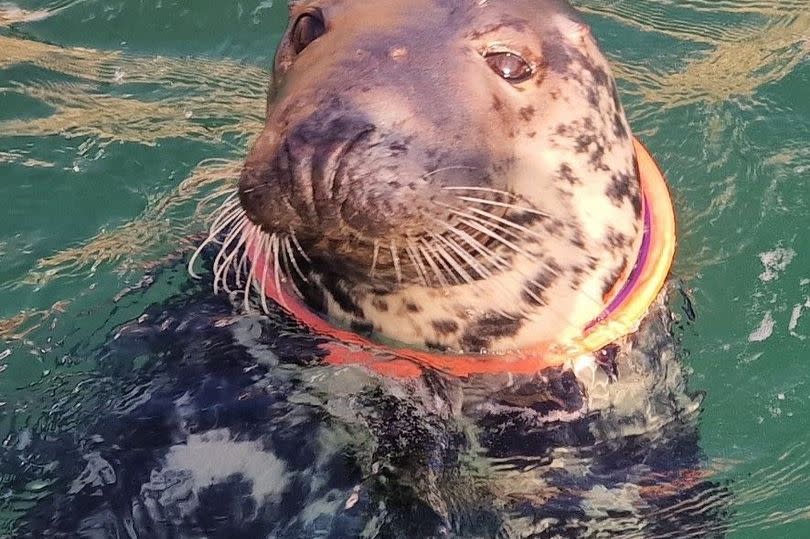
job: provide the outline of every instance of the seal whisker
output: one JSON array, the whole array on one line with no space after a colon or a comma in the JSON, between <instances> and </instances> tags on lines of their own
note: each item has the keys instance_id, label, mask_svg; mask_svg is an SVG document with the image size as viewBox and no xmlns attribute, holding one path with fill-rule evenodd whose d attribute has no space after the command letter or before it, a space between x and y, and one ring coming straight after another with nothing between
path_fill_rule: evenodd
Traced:
<instances>
[{"instance_id":1,"label":"seal whisker","mask_svg":"<svg viewBox=\"0 0 810 539\"><path fill-rule=\"evenodd\" d=\"M463 282L468 283L474 282L471 277L445 249L441 245L436 243L436 235L431 235L431 242L425 242L426 247L433 251L436 256L436 262L441 265L443 269L452 280L453 285Z\"/></svg>"},{"instance_id":2,"label":"seal whisker","mask_svg":"<svg viewBox=\"0 0 810 539\"><path fill-rule=\"evenodd\" d=\"M449 246L455 245L455 248L471 259L476 266L481 266L470 254L465 252L455 241L448 238L443 238L439 234L438 239L446 241ZM496 280L496 285L508 295L512 293L501 281ZM503 308L498 308L497 311L502 314L510 318L514 319L514 312L509 312ZM483 271L486 272L487 277L492 276L484 267ZM490 255L483 253L486 257L496 256L498 255ZM508 266L498 269L509 270ZM479 243L473 238L469 238L474 242ZM480 275L484 275L481 272L482 270L478 270ZM499 267L497 263L495 263L496 267ZM485 249L482 245L481 248Z\"/></svg>"},{"instance_id":3,"label":"seal whisker","mask_svg":"<svg viewBox=\"0 0 810 539\"><path fill-rule=\"evenodd\" d=\"M422 246L416 244L416 247L421 254L425 261L431 269L436 276L440 286L445 287L448 285L448 281L445 279L444 275L440 269L437 265L431 254L427 251L425 246L424 246L424 240L419 240L419 242L423 244Z\"/></svg>"},{"instance_id":4,"label":"seal whisker","mask_svg":"<svg viewBox=\"0 0 810 539\"><path fill-rule=\"evenodd\" d=\"M446 245L474 270L476 271L481 278L485 279L491 276L491 272L483 265L476 260L475 257L467 252L453 240L446 238L441 235L431 234L434 239ZM444 253L444 257L462 277L468 284L474 280L453 257L442 248L442 252Z\"/></svg>"},{"instance_id":5,"label":"seal whisker","mask_svg":"<svg viewBox=\"0 0 810 539\"><path fill-rule=\"evenodd\" d=\"M227 273L230 266L230 260L238 254L240 244L244 238L243 232L249 223L247 217L243 216L238 225L234 227L228 235L214 261L213 266L213 270L215 277L213 285L214 287L214 294L218 292L221 284L224 289L226 285ZM234 241L238 241L231 251L230 246Z\"/></svg>"},{"instance_id":6,"label":"seal whisker","mask_svg":"<svg viewBox=\"0 0 810 539\"><path fill-rule=\"evenodd\" d=\"M405 241L405 249L418 275L420 280L424 286L429 286L429 282L427 278L426 271L418 253L413 246L413 241L409 236Z\"/></svg>"},{"instance_id":7,"label":"seal whisker","mask_svg":"<svg viewBox=\"0 0 810 539\"><path fill-rule=\"evenodd\" d=\"M532 254L527 252L511 242L484 226L478 226L480 222L464 220L462 222L467 225L478 230L506 246L525 256L543 265L555 276L560 276L559 271L555 269L545 261ZM541 288L541 284L535 279L517 268L511 268L526 279L529 284L533 284ZM525 292L541 304L546 304L547 302L541 300L528 289L524 287ZM589 295L583 293L583 297L585 297L601 307L602 303ZM506 234L512 234L511 232L501 228Z\"/></svg>"},{"instance_id":8,"label":"seal whisker","mask_svg":"<svg viewBox=\"0 0 810 539\"><path fill-rule=\"evenodd\" d=\"M460 169L471 170L481 170L481 168L477 167L461 165L452 165L438 168L421 176L420 179L426 179L431 176L438 173L443 171Z\"/></svg>"},{"instance_id":9,"label":"seal whisker","mask_svg":"<svg viewBox=\"0 0 810 539\"><path fill-rule=\"evenodd\" d=\"M229 193L228 191L220 191L209 194L198 201L198 207L201 207L207 204L211 201L223 196L227 194L227 197L219 203L219 205L210 213L218 215L226 211L226 208L232 208L234 204L238 205L239 201L235 199L238 194L238 190L234 190Z\"/></svg>"},{"instance_id":10,"label":"seal whisker","mask_svg":"<svg viewBox=\"0 0 810 539\"><path fill-rule=\"evenodd\" d=\"M486 260L492 263L495 269L500 270L508 269L509 267L508 262L493 251L481 243L469 234L457 228L437 220L439 224L447 229L451 233L461 238L465 243L471 247Z\"/></svg>"},{"instance_id":11,"label":"seal whisker","mask_svg":"<svg viewBox=\"0 0 810 539\"><path fill-rule=\"evenodd\" d=\"M279 269L279 239L277 235L273 233L272 238L272 245L271 250L274 257L274 265L273 269L274 279L277 294L280 302L283 307L288 308L281 286L281 281Z\"/></svg>"},{"instance_id":12,"label":"seal whisker","mask_svg":"<svg viewBox=\"0 0 810 539\"><path fill-rule=\"evenodd\" d=\"M461 222L466 225L477 230L486 235L494 239L509 248L522 255L531 257L532 258L536 258L517 245L504 238L486 226L481 225L478 221L474 221L469 219L463 219Z\"/></svg>"},{"instance_id":13,"label":"seal whisker","mask_svg":"<svg viewBox=\"0 0 810 539\"><path fill-rule=\"evenodd\" d=\"M482 226L490 228L493 233L497 232L501 232L507 236L515 239L519 241L523 239L522 237L512 230L506 228L497 223L493 223L480 217L453 210L454 213L481 225ZM524 250L524 251L520 253L528 256L537 261L536 255L535 255ZM472 224L462 220L461 222L470 226ZM496 241L503 243L503 241L496 239ZM511 248L509 244L503 244L507 246Z\"/></svg>"},{"instance_id":14,"label":"seal whisker","mask_svg":"<svg viewBox=\"0 0 810 539\"><path fill-rule=\"evenodd\" d=\"M397 282L401 284L402 278L400 260L397 252L397 248L395 240L390 240L390 250L392 257L392 262L394 266Z\"/></svg>"},{"instance_id":15,"label":"seal whisker","mask_svg":"<svg viewBox=\"0 0 810 539\"><path fill-rule=\"evenodd\" d=\"M520 195L503 190L498 189L490 187L466 186L445 186L441 188L444 190L469 191L479 191L492 193L501 195L509 197L515 199L520 200L524 200Z\"/></svg>"},{"instance_id":16,"label":"seal whisker","mask_svg":"<svg viewBox=\"0 0 810 539\"><path fill-rule=\"evenodd\" d=\"M195 250L190 259L187 265L187 270L191 277L198 280L201 276L194 271L194 266L201 253L209 244L213 243L220 234L241 215L243 215L243 212L233 211L229 211L227 220L216 226L212 225L208 235Z\"/></svg>"},{"instance_id":17,"label":"seal whisker","mask_svg":"<svg viewBox=\"0 0 810 539\"><path fill-rule=\"evenodd\" d=\"M292 286L293 290L299 298L303 299L303 295L296 284L290 269L290 255L292 251L289 245L289 237L284 237L283 239L279 238L279 249L284 248L281 252L281 259L283 266L283 268L286 273L283 277L282 282L289 282Z\"/></svg>"},{"instance_id":18,"label":"seal whisker","mask_svg":"<svg viewBox=\"0 0 810 539\"><path fill-rule=\"evenodd\" d=\"M219 227L223 224L231 221L236 216L241 216L245 215L244 209L236 203L232 206L224 210L218 215L209 228L209 231L212 231Z\"/></svg>"},{"instance_id":19,"label":"seal whisker","mask_svg":"<svg viewBox=\"0 0 810 539\"><path fill-rule=\"evenodd\" d=\"M249 264L250 267L245 282L244 289L243 308L246 312L250 310L250 292L254 284L254 274L256 263L250 259ZM261 239L261 235L256 233L257 230L261 231L257 225L251 232L251 237L245 247L245 258L251 258L246 255L251 249L257 241Z\"/></svg>"},{"instance_id":20,"label":"seal whisker","mask_svg":"<svg viewBox=\"0 0 810 539\"><path fill-rule=\"evenodd\" d=\"M373 251L371 267L369 273L370 277L374 277L380 249L379 241L375 239L373 243Z\"/></svg>"},{"instance_id":21,"label":"seal whisker","mask_svg":"<svg viewBox=\"0 0 810 539\"><path fill-rule=\"evenodd\" d=\"M541 234L524 226L518 224L508 219L496 215L480 208L469 207L466 209L475 214L513 228L514 228L539 239L545 239L545 237Z\"/></svg>"},{"instance_id":22,"label":"seal whisker","mask_svg":"<svg viewBox=\"0 0 810 539\"><path fill-rule=\"evenodd\" d=\"M238 195L238 189L233 189L229 194L228 191L223 191L211 193L200 200L200 204L204 204L208 202L224 195L228 193L226 198L220 202L220 208L238 201L235 200Z\"/></svg>"},{"instance_id":23,"label":"seal whisker","mask_svg":"<svg viewBox=\"0 0 810 539\"><path fill-rule=\"evenodd\" d=\"M246 270L249 259L248 252L251 244L258 230L260 232L259 226L251 224L248 228L249 229L246 235L246 239L245 244L238 262L235 267L235 283L238 288L242 288L242 278Z\"/></svg>"},{"instance_id":24,"label":"seal whisker","mask_svg":"<svg viewBox=\"0 0 810 539\"><path fill-rule=\"evenodd\" d=\"M463 267L463 259L461 265L441 244L437 244L435 239L431 239L430 244L430 248L435 252L437 261L452 279L454 285L463 283L470 284L476 280Z\"/></svg>"},{"instance_id":25,"label":"seal whisker","mask_svg":"<svg viewBox=\"0 0 810 539\"><path fill-rule=\"evenodd\" d=\"M219 226L222 222L231 218L234 213L240 213L244 210L239 206L238 201L234 201L227 205L223 205L217 208L214 213L214 216L209 227L209 231L213 230Z\"/></svg>"},{"instance_id":26,"label":"seal whisker","mask_svg":"<svg viewBox=\"0 0 810 539\"><path fill-rule=\"evenodd\" d=\"M309 281L300 268L295 257L295 254L292 248L291 244L291 240L288 235L284 240L284 245L287 255L296 271L296 272L301 278L303 282L308 283ZM292 278L292 274L290 279L294 281Z\"/></svg>"},{"instance_id":27,"label":"seal whisker","mask_svg":"<svg viewBox=\"0 0 810 539\"><path fill-rule=\"evenodd\" d=\"M492 227L494 231L499 231L519 240L523 238L512 231L507 229L500 225L500 221L493 224L491 221L481 217L453 209L450 209L451 213L460 217L471 220L487 227ZM544 237L539 236L541 240ZM469 223L464 223L469 225Z\"/></svg>"},{"instance_id":28,"label":"seal whisker","mask_svg":"<svg viewBox=\"0 0 810 539\"><path fill-rule=\"evenodd\" d=\"M488 259L490 259L497 269L505 272L513 269L500 256L488 249L475 239L463 232L458 230L453 227L453 231L468 238L464 240L480 253ZM498 281L498 286L509 295L512 293L504 284ZM540 298L536 297L531 291L526 291L530 296L537 301L540 302ZM525 278L529 278L521 272L517 270L519 274ZM505 310L501 309L499 310L504 314L509 314Z\"/></svg>"},{"instance_id":29,"label":"seal whisker","mask_svg":"<svg viewBox=\"0 0 810 539\"><path fill-rule=\"evenodd\" d=\"M227 256L223 262L220 271L222 272L220 282L222 289L229 293L232 292L227 281L227 275L229 270L238 268L237 257L249 234L249 232L244 232L238 235L238 240L234 248ZM246 218L242 229L247 228L250 223ZM214 292L218 293L217 283L216 281L215 284Z\"/></svg>"},{"instance_id":30,"label":"seal whisker","mask_svg":"<svg viewBox=\"0 0 810 539\"><path fill-rule=\"evenodd\" d=\"M473 197L463 196L456 197L467 202L472 202L487 205L501 207L534 214L547 218L549 218L549 214L536 209L502 202Z\"/></svg>"},{"instance_id":31,"label":"seal whisker","mask_svg":"<svg viewBox=\"0 0 810 539\"><path fill-rule=\"evenodd\" d=\"M561 277L561 272L545 260L538 258L530 253L525 253L533 259L544 266L550 273L556 277ZM542 236L534 232L512 222L507 220L501 219L487 212L482 212L488 215L492 219L496 219L500 222L511 225L519 230L535 235L542 238ZM596 305L602 306L604 302L595 298L584 290L580 291L584 297ZM514 238L520 239L519 235L513 231L498 226L497 229ZM474 219L478 222L484 224L491 224L486 221L478 217L469 216L465 214L464 215ZM528 280L532 284L539 285L535 279ZM463 215L459 212L454 212L460 215Z\"/></svg>"},{"instance_id":32,"label":"seal whisker","mask_svg":"<svg viewBox=\"0 0 810 539\"><path fill-rule=\"evenodd\" d=\"M238 199L233 199L236 193L232 193L227 199L216 208L213 212L215 216L210 225L209 230L212 230L218 226L223 220L227 220L232 213L244 213L244 210L241 206Z\"/></svg>"},{"instance_id":33,"label":"seal whisker","mask_svg":"<svg viewBox=\"0 0 810 539\"><path fill-rule=\"evenodd\" d=\"M260 302L262 309L265 314L269 314L269 310L267 302L266 285L268 270L270 263L270 241L268 236L264 233L262 240L262 250L264 261L261 280L259 288L260 298Z\"/></svg>"},{"instance_id":34,"label":"seal whisker","mask_svg":"<svg viewBox=\"0 0 810 539\"><path fill-rule=\"evenodd\" d=\"M289 230L291 239L297 250L306 261L306 262L311 263L311 260L302 247L299 242L295 233L295 231L291 225Z\"/></svg>"},{"instance_id":35,"label":"seal whisker","mask_svg":"<svg viewBox=\"0 0 810 539\"><path fill-rule=\"evenodd\" d=\"M227 223L232 222L234 218L239 217L246 216L244 209L240 206L239 206L237 201L233 206L229 208L217 217L212 224L209 230L214 230L215 228L219 228L223 225Z\"/></svg>"},{"instance_id":36,"label":"seal whisker","mask_svg":"<svg viewBox=\"0 0 810 539\"><path fill-rule=\"evenodd\" d=\"M465 277L453 267L453 265L448 263L447 258L448 254L442 246L436 242L434 233L429 239L422 239L423 244L432 254L436 262L441 268L441 270L451 282L452 286L465 282L470 283L472 279L468 280L469 274ZM456 267L459 264L453 259L452 259Z\"/></svg>"}]
</instances>

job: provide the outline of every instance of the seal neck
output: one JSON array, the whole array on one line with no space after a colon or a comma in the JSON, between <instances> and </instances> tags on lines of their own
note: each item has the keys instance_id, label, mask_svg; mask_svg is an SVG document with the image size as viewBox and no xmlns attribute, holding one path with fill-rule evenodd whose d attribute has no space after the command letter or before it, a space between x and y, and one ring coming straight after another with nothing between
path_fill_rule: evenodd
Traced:
<instances>
[{"instance_id":1,"label":"seal neck","mask_svg":"<svg viewBox=\"0 0 810 539\"><path fill-rule=\"evenodd\" d=\"M527 348L502 355L457 355L434 353L405 348L394 348L373 342L352 332L336 327L318 316L291 294L285 293L269 275L267 268L267 258L258 246L248 247L248 255L255 265L254 276L264 276L258 287L300 323L317 334L328 338L319 347L325 352L324 361L334 365L353 364L365 365L382 374L404 377L419 376L423 369L432 369L463 377L478 374L512 373L517 374L534 374L547 368L563 366L586 354L595 352L635 331L664 286L673 260L676 240L674 213L668 188L663 174L644 145L634 138L642 196L643 230L638 254L634 266L602 312L582 328L581 335L568 342L540 342Z\"/></svg>"}]
</instances>

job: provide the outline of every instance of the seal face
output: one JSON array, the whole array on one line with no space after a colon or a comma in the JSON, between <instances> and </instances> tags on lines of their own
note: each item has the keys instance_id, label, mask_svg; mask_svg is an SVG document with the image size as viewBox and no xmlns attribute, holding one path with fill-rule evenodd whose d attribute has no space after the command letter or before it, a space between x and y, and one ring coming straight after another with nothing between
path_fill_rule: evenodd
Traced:
<instances>
[{"instance_id":1,"label":"seal face","mask_svg":"<svg viewBox=\"0 0 810 539\"><path fill-rule=\"evenodd\" d=\"M632 139L609 67L587 26L567 3L560 0L307 0L290 4L290 23L277 52L265 127L252 147L239 182L239 201L250 221L270 237L285 239L275 244L275 264L314 310L354 330L414 346L464 353L499 352L572 336L604 309L607 295L634 260L641 231L641 195Z\"/></svg>"}]
</instances>

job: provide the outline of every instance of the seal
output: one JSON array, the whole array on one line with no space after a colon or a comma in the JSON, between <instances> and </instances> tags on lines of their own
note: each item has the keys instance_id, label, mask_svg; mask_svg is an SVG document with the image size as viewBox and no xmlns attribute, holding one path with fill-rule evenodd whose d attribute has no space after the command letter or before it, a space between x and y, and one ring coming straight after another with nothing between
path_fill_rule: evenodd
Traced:
<instances>
[{"instance_id":1,"label":"seal","mask_svg":"<svg viewBox=\"0 0 810 539\"><path fill-rule=\"evenodd\" d=\"M208 243L222 242L213 257L214 289L241 292L246 305L257 299L271 316L245 316L229 299L195 288L111 331L98 357L102 375L83 382L82 393L96 399L78 408L71 399L52 406L49 418L67 408L73 430L44 431L27 428L0 446L0 468L19 485L29 511L16 536L123 536L442 537L617 536L643 529L650 537L726 530L727 494L701 474L696 415L701 401L688 395L671 338L672 317L662 302L649 306L670 263L667 256L650 257L657 242L670 248L667 188L648 153L631 138L608 66L589 31L567 3L556 0L309 0L292 4L291 23L278 50L265 127L248 155L237 193L225 200L191 266ZM594 367L615 360L617 346L590 356L591 372L532 362L522 371L513 360L499 373L480 369L489 353L531 349L539 342L575 336L616 311L644 315L644 328L620 342L621 358L609 370ZM352 362L381 352L366 346L368 337L443 359L447 368L420 369L417 377L379 376L379 369L331 368L342 356ZM648 300L626 303L627 283L640 283ZM296 316L294 321L267 307L269 297ZM33 501L29 493L33 484L48 485ZM293 302L308 305L312 312L290 308Z\"/></svg>"},{"instance_id":2,"label":"seal","mask_svg":"<svg viewBox=\"0 0 810 539\"><path fill-rule=\"evenodd\" d=\"M638 168L632 136L607 62L585 23L566 2L555 0L437 0L358 2L347 0L312 0L292 3L289 26L277 51L265 126L249 153L239 182L238 203L232 200L215 224L232 226L230 249L262 243L280 277L320 315L357 333L418 348L468 354L506 353L552 339L568 340L604 311L615 288L632 267L641 243L643 220ZM229 267L224 255L214 270Z\"/></svg>"}]
</instances>

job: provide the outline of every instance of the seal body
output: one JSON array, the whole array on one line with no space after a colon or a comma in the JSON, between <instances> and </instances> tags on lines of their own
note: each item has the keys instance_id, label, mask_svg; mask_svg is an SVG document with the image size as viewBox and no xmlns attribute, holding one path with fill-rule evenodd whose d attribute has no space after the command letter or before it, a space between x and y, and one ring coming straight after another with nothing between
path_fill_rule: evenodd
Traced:
<instances>
[{"instance_id":1,"label":"seal body","mask_svg":"<svg viewBox=\"0 0 810 539\"><path fill-rule=\"evenodd\" d=\"M69 400L54 404L47 421L12 433L0 449L0 469L29 509L12 534L16 537L392 537L581 537L637 535L639 528L651 536L677 536L684 529L710 536L727 525L729 492L701 475L695 410L700 403L687 397L669 336L670 315L658 308L644 322L651 327L633 335L622 349L617 381L610 384L599 370L593 375L611 409L589 414L597 394L584 391L571 372L554 369L531 376L462 379L431 371L408 383L356 367L336 369L319 363L319 340L305 335L285 316L246 316L225 299L201 289L157 306L109 333L102 348L89 356L98 359L98 374L81 385L83 407ZM33 501L25 485L41 485ZM681 510L698 504L702 511Z\"/></svg>"},{"instance_id":2,"label":"seal body","mask_svg":"<svg viewBox=\"0 0 810 539\"><path fill-rule=\"evenodd\" d=\"M638 331L595 359L531 374L458 377L427 369L405 381L361 368L324 365L324 336L308 334L276 309L267 316L247 316L223 297L197 292L150 310L112 333L97 354L100 376L82 386L86 406L54 405L49 414L65 413L57 432L19 431L0 447L0 469L20 486L43 485L15 531L20 537L219 537L510 537L676 535L683 530L723 530L727 494L699 474L696 417L699 399L688 396L670 336L670 313L658 303ZM584 24L565 2L553 0L307 0L292 4L291 23L278 51L266 126L249 154L239 185L239 204L252 226L250 235L240 213L225 213L215 221L214 232L231 229L212 262L215 284L224 270L250 265L238 253L256 245L270 246L278 284L283 279L324 316L380 338L449 351L508 350L575 330L604 310L606 298L636 254L641 224L638 176L630 133L606 62Z\"/></svg>"},{"instance_id":3,"label":"seal body","mask_svg":"<svg viewBox=\"0 0 810 539\"><path fill-rule=\"evenodd\" d=\"M265 128L250 151L239 185L240 202L250 220L268 235L293 235L297 249L285 252L297 268L286 274L310 305L326 317L359 332L421 348L463 353L506 352L553 338L566 340L605 309L606 297L634 261L641 230L641 198L631 136L608 65L586 25L566 2L551 0L436 0L360 2L347 0L293 2L288 30L278 50Z\"/></svg>"}]
</instances>

